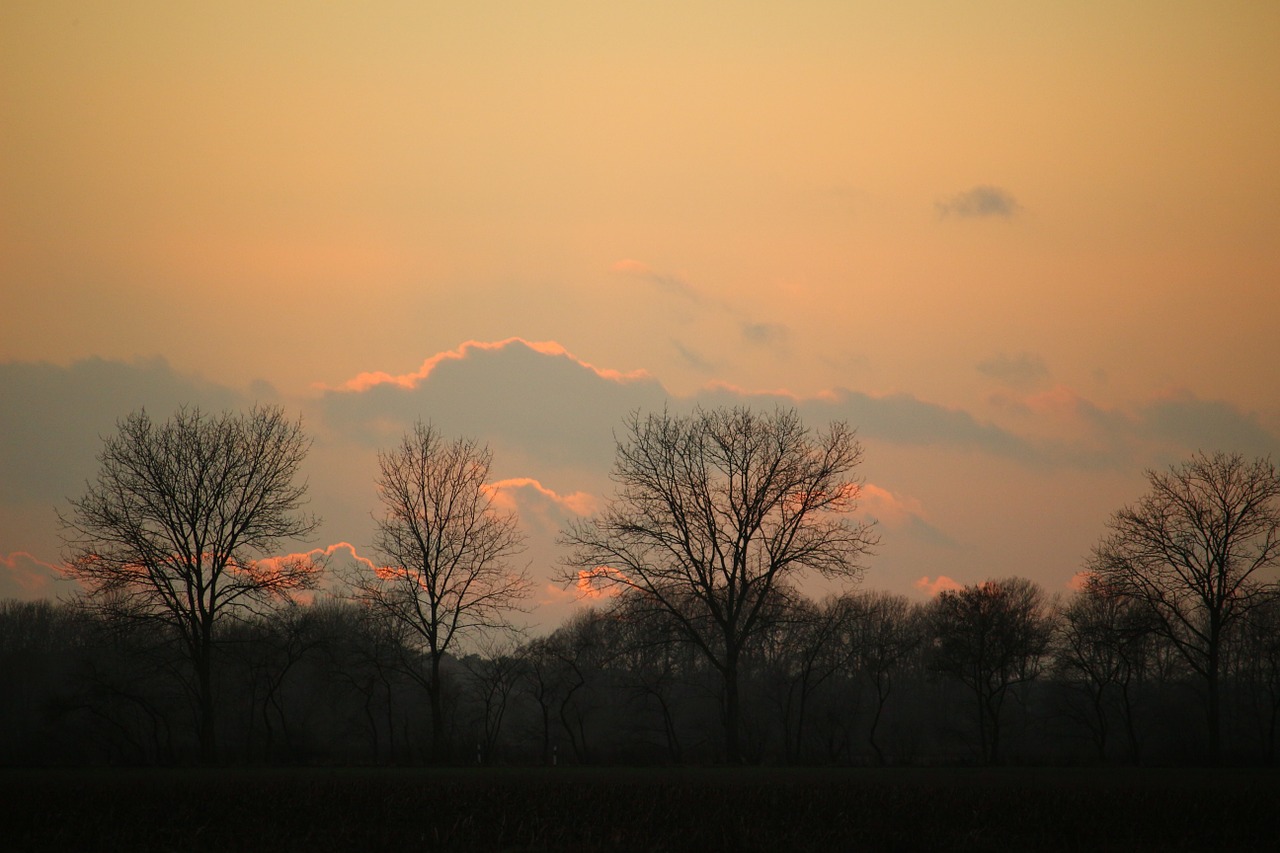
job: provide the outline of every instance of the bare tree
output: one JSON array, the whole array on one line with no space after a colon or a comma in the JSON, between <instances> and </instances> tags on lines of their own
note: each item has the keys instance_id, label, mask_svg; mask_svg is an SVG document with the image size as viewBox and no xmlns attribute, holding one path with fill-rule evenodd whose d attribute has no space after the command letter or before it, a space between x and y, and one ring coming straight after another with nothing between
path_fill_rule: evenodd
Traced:
<instances>
[{"instance_id":1,"label":"bare tree","mask_svg":"<svg viewBox=\"0 0 1280 853\"><path fill-rule=\"evenodd\" d=\"M1256 607L1280 594L1274 571L1280 564L1280 473L1268 458L1247 462L1240 454L1198 454L1165 472L1147 471L1150 491L1135 504L1117 511L1108 523L1109 531L1094 549L1088 564L1090 586L1144 602L1155 616L1158 630L1176 647L1189 666L1204 680L1209 754L1215 760L1221 756L1220 681L1224 643L1234 625Z\"/></svg>"},{"instance_id":2,"label":"bare tree","mask_svg":"<svg viewBox=\"0 0 1280 853\"><path fill-rule=\"evenodd\" d=\"M944 591L931 603L929 616L933 635L934 666L940 671L956 677L971 690L975 698L982 760L993 764L999 761L1002 712L1011 687L1038 678L1052 637L1053 622L1046 596L1041 588L1027 579L1015 577Z\"/></svg>"},{"instance_id":3,"label":"bare tree","mask_svg":"<svg viewBox=\"0 0 1280 853\"><path fill-rule=\"evenodd\" d=\"M192 672L202 760L213 761L217 755L213 661L219 623L245 608L288 597L293 591L314 587L321 567L305 559L259 559L270 555L282 539L305 537L316 529L318 520L301 512L308 487L295 479L310 444L299 421L288 421L279 407L257 407L246 414L205 415L198 408L180 409L168 422L156 424L143 409L120 421L117 434L104 440L97 478L66 515L60 513L69 576L82 583L89 605L109 616L156 623L177 632Z\"/></svg>"},{"instance_id":4,"label":"bare tree","mask_svg":"<svg viewBox=\"0 0 1280 853\"><path fill-rule=\"evenodd\" d=\"M423 683L430 701L433 760L445 758L442 659L461 638L491 630L510 628L509 613L519 608L531 589L527 571L510 569L507 561L523 549L524 539L514 514L499 512L493 505L494 490L487 485L492 453L469 439L445 440L434 427L418 422L393 451L379 453L378 491L384 511L375 533L375 547L386 566L355 575L356 596L407 629L428 662Z\"/></svg>"},{"instance_id":5,"label":"bare tree","mask_svg":"<svg viewBox=\"0 0 1280 853\"><path fill-rule=\"evenodd\" d=\"M475 707L473 711L473 729L477 746L476 763L491 764L498 760L503 727L512 695L520 681L524 663L511 637L498 637L492 642L484 643L479 652L463 657L462 664L468 675L469 687Z\"/></svg>"},{"instance_id":6,"label":"bare tree","mask_svg":"<svg viewBox=\"0 0 1280 853\"><path fill-rule=\"evenodd\" d=\"M1149 612L1143 604L1125 596L1107 594L1097 589L1085 589L1075 595L1062 611L1054 654L1057 672L1061 680L1085 702L1085 710L1077 715L1091 733L1100 760L1105 760L1109 736L1112 705L1118 705L1130 750L1130 760L1135 764L1140 761L1141 753L1137 731L1134 686L1141 678L1150 653L1152 622Z\"/></svg>"},{"instance_id":7,"label":"bare tree","mask_svg":"<svg viewBox=\"0 0 1280 853\"><path fill-rule=\"evenodd\" d=\"M619 489L601 515L569 525L561 538L572 550L564 581L634 589L655 607L669 614L723 678L722 711L727 761L741 761L739 672L742 653L797 575L808 570L829 578L852 580L861 576L861 560L877 541L869 525L850 518L860 493L860 482L850 475L863 456L853 431L838 421L823 435L806 429L794 409L764 414L746 408L696 410L689 417L633 413L625 423L627 436L618 443L613 475Z\"/></svg>"},{"instance_id":8,"label":"bare tree","mask_svg":"<svg viewBox=\"0 0 1280 853\"><path fill-rule=\"evenodd\" d=\"M915 653L923 641L921 606L911 606L906 598L880 591L847 598L839 605L848 636L844 643L849 647L858 672L872 686L875 702L866 738L878 764L886 764L886 758L877 739L877 733L896 680L908 657Z\"/></svg>"}]
</instances>

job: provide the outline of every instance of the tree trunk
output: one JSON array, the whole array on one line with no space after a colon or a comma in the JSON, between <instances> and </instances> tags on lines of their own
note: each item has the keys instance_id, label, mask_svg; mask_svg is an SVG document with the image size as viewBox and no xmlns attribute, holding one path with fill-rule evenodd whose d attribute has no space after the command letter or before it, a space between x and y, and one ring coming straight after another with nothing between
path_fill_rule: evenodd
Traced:
<instances>
[{"instance_id":1,"label":"tree trunk","mask_svg":"<svg viewBox=\"0 0 1280 853\"><path fill-rule=\"evenodd\" d=\"M445 762L446 758L442 687L440 676L440 658L438 654L432 653L430 657L431 671L428 683L428 690L431 718L431 753L430 757L433 764L440 764Z\"/></svg>"},{"instance_id":2,"label":"tree trunk","mask_svg":"<svg viewBox=\"0 0 1280 853\"><path fill-rule=\"evenodd\" d=\"M206 645L200 652L197 662L197 676L198 684L200 759L203 765L213 765L217 759L217 750L215 720L215 705L212 680L212 664L210 652Z\"/></svg>"},{"instance_id":3,"label":"tree trunk","mask_svg":"<svg viewBox=\"0 0 1280 853\"><path fill-rule=\"evenodd\" d=\"M738 676L738 656L736 648L727 654L723 677L724 681L723 700L723 720L725 731L725 759L727 764L735 765L742 763L742 755L740 734L741 724L741 715Z\"/></svg>"},{"instance_id":4,"label":"tree trunk","mask_svg":"<svg viewBox=\"0 0 1280 853\"><path fill-rule=\"evenodd\" d=\"M1213 764L1220 764L1222 754L1220 712L1220 691L1218 667L1218 651L1215 645L1210 651L1208 670L1206 674L1207 688L1207 713L1209 761Z\"/></svg>"},{"instance_id":5,"label":"tree trunk","mask_svg":"<svg viewBox=\"0 0 1280 853\"><path fill-rule=\"evenodd\" d=\"M882 689L882 683L877 675L876 682L876 694L877 698L873 715L867 735L867 743L871 748L875 757L875 761L878 766L884 766L886 762L883 752L876 738L878 728L888 696L888 692Z\"/></svg>"}]
</instances>

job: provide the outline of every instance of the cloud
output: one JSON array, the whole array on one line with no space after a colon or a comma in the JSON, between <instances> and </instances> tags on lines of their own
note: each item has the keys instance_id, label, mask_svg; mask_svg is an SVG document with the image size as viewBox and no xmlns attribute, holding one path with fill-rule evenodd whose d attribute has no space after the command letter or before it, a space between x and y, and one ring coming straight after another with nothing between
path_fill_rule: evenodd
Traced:
<instances>
[{"instance_id":1,"label":"cloud","mask_svg":"<svg viewBox=\"0 0 1280 853\"><path fill-rule=\"evenodd\" d=\"M1001 188L987 185L981 185L955 195L946 200L938 202L936 206L941 217L980 218L993 217L1010 218L1022 208L1011 194Z\"/></svg>"},{"instance_id":2,"label":"cloud","mask_svg":"<svg viewBox=\"0 0 1280 853\"><path fill-rule=\"evenodd\" d=\"M534 346L518 338L489 344L473 342L425 360L430 367L413 375L411 382L393 378L369 384L357 383L325 392L322 402L326 420L376 446L402 431L417 417L427 417L448 433L486 436L525 453L531 463L541 457L557 462L586 464L606 471L614 455L613 435L628 412L738 405L795 407L815 426L841 419L858 428L860 435L901 445L965 447L1025 461L1041 459L1041 449L996 425L980 422L967 412L932 404L906 394L879 397L843 388L804 398L785 391L753 392L722 384L711 385L686 398L676 398L641 370L626 374L596 368L571 356L557 344Z\"/></svg>"},{"instance_id":3,"label":"cloud","mask_svg":"<svg viewBox=\"0 0 1280 853\"><path fill-rule=\"evenodd\" d=\"M573 356L553 341L536 344L515 338L492 343L472 342L425 360L423 369L408 376L372 382L347 383L343 388L326 390L319 403L327 425L369 446L380 446L397 437L417 418L429 420L447 434L481 437L495 448L495 463L512 464L518 470L495 471L496 476L543 476L558 466L584 466L607 472L614 451L613 432L630 410L661 408L666 397L661 387L641 370L628 373L599 369ZM510 454L519 454L522 459L512 462Z\"/></svg>"},{"instance_id":4,"label":"cloud","mask_svg":"<svg viewBox=\"0 0 1280 853\"><path fill-rule=\"evenodd\" d=\"M374 561L358 554L355 546L348 542L343 541L306 551L268 557L258 560L259 564L264 566L279 565L307 561L321 566L327 570L337 565L348 563L362 566L369 570L377 569Z\"/></svg>"},{"instance_id":5,"label":"cloud","mask_svg":"<svg viewBox=\"0 0 1280 853\"><path fill-rule=\"evenodd\" d=\"M0 461L0 504L40 503L48 506L82 490L84 482L94 474L101 437L114 433L117 422L142 407L159 419L166 419L181 405L196 405L211 411L239 408L253 402L240 392L174 371L162 357L128 362L91 358L64 367L48 363L0 362Z\"/></svg>"},{"instance_id":6,"label":"cloud","mask_svg":"<svg viewBox=\"0 0 1280 853\"><path fill-rule=\"evenodd\" d=\"M776 323L744 322L741 326L743 338L749 343L757 345L770 346L785 344L789 338L789 330L785 325Z\"/></svg>"},{"instance_id":7,"label":"cloud","mask_svg":"<svg viewBox=\"0 0 1280 853\"><path fill-rule=\"evenodd\" d=\"M1087 571L1075 572L1065 584L1065 588L1075 592L1081 592L1086 589L1091 573Z\"/></svg>"},{"instance_id":8,"label":"cloud","mask_svg":"<svg viewBox=\"0 0 1280 853\"><path fill-rule=\"evenodd\" d=\"M926 520L923 506L919 500L898 494L871 483L865 483L861 491L859 513L892 530L901 531L911 538L926 544L942 547L955 547L955 541Z\"/></svg>"},{"instance_id":9,"label":"cloud","mask_svg":"<svg viewBox=\"0 0 1280 853\"><path fill-rule=\"evenodd\" d=\"M713 363L705 359L698 353L677 340L672 339L672 344L686 365L695 370L701 373L710 374L715 371L716 367Z\"/></svg>"},{"instance_id":10,"label":"cloud","mask_svg":"<svg viewBox=\"0 0 1280 853\"><path fill-rule=\"evenodd\" d=\"M361 373L336 388L319 387L323 390L363 391L376 386L388 384L413 389L427 379L438 366L449 361L464 360L471 351L501 350L511 346L521 346L544 355L566 358L606 379L623 382L646 379L648 374L639 370L626 373L614 370L601 369L576 358L556 341L529 341L515 336L504 340L489 342L468 340L455 349L441 352L426 359L418 369L409 373L394 375L382 371Z\"/></svg>"},{"instance_id":11,"label":"cloud","mask_svg":"<svg viewBox=\"0 0 1280 853\"><path fill-rule=\"evenodd\" d=\"M931 597L935 597L943 591L953 591L963 589L963 585L946 575L940 575L935 579L931 580L928 576L921 577L913 583L913 587L926 593Z\"/></svg>"},{"instance_id":12,"label":"cloud","mask_svg":"<svg viewBox=\"0 0 1280 853\"><path fill-rule=\"evenodd\" d=\"M693 287L682 277L675 274L658 272L646 263L632 259L622 259L611 265L612 271L649 284L664 292L683 297L694 303L701 303L701 297Z\"/></svg>"},{"instance_id":13,"label":"cloud","mask_svg":"<svg viewBox=\"0 0 1280 853\"><path fill-rule=\"evenodd\" d=\"M13 599L28 600L51 597L55 592L59 583L65 583L65 579L57 566L43 561L24 551L19 551L0 556L0 599Z\"/></svg>"},{"instance_id":14,"label":"cloud","mask_svg":"<svg viewBox=\"0 0 1280 853\"><path fill-rule=\"evenodd\" d=\"M1016 356L1010 356L1003 353L978 363L975 368L982 374L1014 388L1025 389L1038 385L1049 377L1049 371L1043 359L1033 354L1024 352Z\"/></svg>"},{"instance_id":15,"label":"cloud","mask_svg":"<svg viewBox=\"0 0 1280 853\"><path fill-rule=\"evenodd\" d=\"M542 484L539 480L528 477L517 477L496 481L485 486L492 496L494 506L497 510L516 513L521 527L528 535L532 553L528 555L541 566L552 566L559 558L560 554L545 547L553 542L570 519L590 515L598 510L601 501L595 494L581 490L562 495Z\"/></svg>"},{"instance_id":16,"label":"cloud","mask_svg":"<svg viewBox=\"0 0 1280 853\"><path fill-rule=\"evenodd\" d=\"M1139 438L1157 439L1191 450L1238 452L1248 456L1280 456L1280 437L1263 426L1256 414L1243 411L1235 405L1221 400L1204 400L1187 391L1179 391L1151 401L1140 407L1136 414L1135 432Z\"/></svg>"},{"instance_id":17,"label":"cloud","mask_svg":"<svg viewBox=\"0 0 1280 853\"><path fill-rule=\"evenodd\" d=\"M1253 457L1280 455L1280 436L1267 429L1255 413L1247 412L1226 401L1202 399L1184 389L1123 407L1102 407L1063 384L1026 396L1002 395L993 400L1021 417L1024 430L1041 436L1036 442L1048 462L1083 468L1107 468L1116 469L1161 466L1199 450L1221 450Z\"/></svg>"},{"instance_id":18,"label":"cloud","mask_svg":"<svg viewBox=\"0 0 1280 853\"><path fill-rule=\"evenodd\" d=\"M857 429L861 436L900 445L963 447L1028 462L1044 461L1041 448L998 426L980 422L967 412L930 403L906 394L876 396L846 389L836 389L814 396L802 397L783 391L754 393L724 385L718 385L700 392L693 400L705 407L741 405L796 407L808 423L818 425L841 419Z\"/></svg>"},{"instance_id":19,"label":"cloud","mask_svg":"<svg viewBox=\"0 0 1280 853\"><path fill-rule=\"evenodd\" d=\"M486 489L491 491L495 506L509 510L517 509L519 490L526 490L575 515L589 515L597 511L598 501L593 495L580 491L565 495L561 495L543 485L536 479L524 477L500 480L486 485Z\"/></svg>"}]
</instances>

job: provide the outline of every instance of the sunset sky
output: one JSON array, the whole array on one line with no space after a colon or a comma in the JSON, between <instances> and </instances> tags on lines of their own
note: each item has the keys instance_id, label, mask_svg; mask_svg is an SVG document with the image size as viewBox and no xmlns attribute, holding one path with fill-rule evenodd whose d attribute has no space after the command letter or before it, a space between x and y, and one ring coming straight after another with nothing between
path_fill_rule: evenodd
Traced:
<instances>
[{"instance_id":1,"label":"sunset sky","mask_svg":"<svg viewBox=\"0 0 1280 853\"><path fill-rule=\"evenodd\" d=\"M813 427L840 418L859 428L866 450L864 512L880 521L883 543L862 584L922 598L938 585L1018 573L1063 593L1112 511L1143 494L1143 473L1204 449L1280 455L1280 4L1267 2L845 2L77 3L16 1L0 4L0 596L55 595L48 567L60 561L56 513L93 473L99 437L137 406L163 417L184 402L215 410L271 401L302 415L316 443L307 465L314 511L326 518L320 539L297 547L366 555L372 535L374 457L417 417L491 443L502 503L521 512L544 625L569 612L573 595L551 585L558 526L607 497L614 430L630 408L794 404Z\"/></svg>"}]
</instances>

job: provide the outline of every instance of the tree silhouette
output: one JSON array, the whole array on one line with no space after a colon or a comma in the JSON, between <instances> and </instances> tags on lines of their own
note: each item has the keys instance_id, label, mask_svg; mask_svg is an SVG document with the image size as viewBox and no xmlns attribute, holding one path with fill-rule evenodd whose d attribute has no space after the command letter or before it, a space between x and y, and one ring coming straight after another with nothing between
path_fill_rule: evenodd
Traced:
<instances>
[{"instance_id":1,"label":"tree silhouette","mask_svg":"<svg viewBox=\"0 0 1280 853\"><path fill-rule=\"evenodd\" d=\"M742 760L739 673L747 642L767 624L766 615L786 596L790 579L808 569L829 578L851 580L861 576L860 560L876 541L869 525L851 519L861 488L851 471L862 461L862 450L852 431L841 422L833 423L824 435L810 432L793 409L763 414L745 408L696 410L689 417L634 413L625 421L626 435L617 448L613 476L619 490L600 515L568 525L561 538L571 549L564 582L632 588L650 605L670 615L721 676L726 760Z\"/></svg>"},{"instance_id":2,"label":"tree silhouette","mask_svg":"<svg viewBox=\"0 0 1280 853\"><path fill-rule=\"evenodd\" d=\"M1277 597L1280 587L1271 571L1280 565L1280 474L1268 458L1247 462L1240 454L1200 453L1165 472L1148 471L1149 492L1136 503L1117 511L1108 522L1109 531L1095 547L1088 563L1090 588L1143 601L1155 618L1157 627L1204 682L1209 756L1216 761L1221 756L1221 707L1220 684L1225 643L1231 629L1253 609Z\"/></svg>"},{"instance_id":3,"label":"tree silhouette","mask_svg":"<svg viewBox=\"0 0 1280 853\"><path fill-rule=\"evenodd\" d=\"M980 745L983 761L994 764L999 761L1002 711L1011 687L1036 678L1041 672L1044 656L1049 649L1053 626L1043 591L1030 580L1015 577L944 591L932 603L929 616L933 635L935 668L957 678L971 690L975 698Z\"/></svg>"},{"instance_id":4,"label":"tree silhouette","mask_svg":"<svg viewBox=\"0 0 1280 853\"><path fill-rule=\"evenodd\" d=\"M487 485L492 453L468 439L446 441L434 427L418 422L394 450L379 453L378 489L384 512L378 523L374 544L386 566L361 570L352 578L357 597L404 628L427 658L427 671L421 677L430 701L433 759L445 759L444 711L441 661L457 641L470 634L510 627L508 616L530 594L527 572L509 569L508 560L522 550L524 541L514 514L500 513L493 505L493 490Z\"/></svg>"},{"instance_id":5,"label":"tree silhouette","mask_svg":"<svg viewBox=\"0 0 1280 853\"><path fill-rule=\"evenodd\" d=\"M1085 589L1075 595L1063 609L1055 642L1055 670L1062 682L1085 701L1086 710L1078 716L1091 733L1100 760L1105 760L1111 725L1112 707L1118 704L1132 762L1138 763L1142 754L1137 731L1134 683L1141 678L1150 652L1153 624L1147 608L1139 602L1125 596L1109 594L1097 589Z\"/></svg>"},{"instance_id":6,"label":"tree silhouette","mask_svg":"<svg viewBox=\"0 0 1280 853\"><path fill-rule=\"evenodd\" d=\"M310 444L299 421L288 421L279 407L257 407L246 414L206 415L197 408L182 408L167 422L155 423L143 409L118 423L117 434L104 440L97 478L60 518L67 555L66 574L82 583L88 605L110 617L152 623L176 632L192 673L202 761L211 762L217 757L213 663L219 623L244 609L285 598L294 591L314 587L320 567L304 558L264 560L283 539L304 537L314 531L319 521L302 513L307 487L295 479Z\"/></svg>"}]
</instances>

